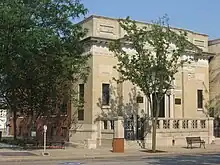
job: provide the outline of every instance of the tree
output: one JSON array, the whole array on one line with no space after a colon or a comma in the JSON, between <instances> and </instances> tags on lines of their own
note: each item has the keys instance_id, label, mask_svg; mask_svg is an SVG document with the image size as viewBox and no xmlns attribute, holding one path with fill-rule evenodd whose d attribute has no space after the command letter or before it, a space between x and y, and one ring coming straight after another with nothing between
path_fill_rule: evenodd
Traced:
<instances>
[{"instance_id":1,"label":"tree","mask_svg":"<svg viewBox=\"0 0 220 165\"><path fill-rule=\"evenodd\" d=\"M172 88L173 80L175 79L175 75L183 64L183 63L188 61L189 59L183 57L183 55L190 55L194 54L199 53L200 49L195 49L194 45L187 41L187 36L186 32L182 31L175 32L174 30L169 27L168 20L166 16L151 24L148 26L142 27L138 27L135 21L133 21L128 18L125 20L120 20L121 27L125 30L126 34L123 38L119 39L114 42L110 44L110 50L114 52L115 55L118 60L118 64L115 67L122 76L117 80L120 82L127 81L131 81L132 83L140 88L147 98L149 102L151 111L152 129L152 151L156 153L156 132L157 122L160 110L160 103L166 93ZM129 53L125 50L128 45L135 52Z\"/></svg>"},{"instance_id":2,"label":"tree","mask_svg":"<svg viewBox=\"0 0 220 165\"><path fill-rule=\"evenodd\" d=\"M0 3L0 58L0 89L1 95L7 102L8 106L13 114L14 126L14 138L16 138L16 124L17 112L22 112L22 115L31 116L33 121L36 121L37 117L43 115L48 116L52 113L57 114L61 113L60 108L65 104L74 100L75 93L72 87L79 79L85 80L88 73L88 69L87 62L89 55L84 54L84 44L79 41L85 36L86 32L80 25L73 23L74 19L84 16L88 11L79 0L29 0L2 0Z\"/></svg>"},{"instance_id":3,"label":"tree","mask_svg":"<svg viewBox=\"0 0 220 165\"><path fill-rule=\"evenodd\" d=\"M218 91L218 86L220 81L219 62L218 62L220 58L220 54L216 53L218 54L212 54L214 55L210 57L209 62L209 76L210 90L209 92L210 96L209 100L205 105L205 106L208 111L208 115L212 117L219 118L220 112L220 93Z\"/></svg>"}]
</instances>

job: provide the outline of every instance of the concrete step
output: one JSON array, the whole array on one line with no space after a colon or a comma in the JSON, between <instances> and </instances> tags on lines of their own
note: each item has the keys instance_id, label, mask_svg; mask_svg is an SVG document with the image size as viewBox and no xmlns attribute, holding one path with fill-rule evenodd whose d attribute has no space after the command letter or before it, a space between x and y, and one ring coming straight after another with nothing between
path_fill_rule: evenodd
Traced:
<instances>
[{"instance_id":1,"label":"concrete step","mask_svg":"<svg viewBox=\"0 0 220 165\"><path fill-rule=\"evenodd\" d=\"M145 147L142 141L138 140L134 140L130 141L125 141L125 148L132 149L140 149Z\"/></svg>"},{"instance_id":2,"label":"concrete step","mask_svg":"<svg viewBox=\"0 0 220 165\"><path fill-rule=\"evenodd\" d=\"M124 144L126 149L140 149L144 147L144 146L141 141L137 140L128 141L126 139ZM112 140L103 140L100 147L99 145L98 148L112 148Z\"/></svg>"}]
</instances>

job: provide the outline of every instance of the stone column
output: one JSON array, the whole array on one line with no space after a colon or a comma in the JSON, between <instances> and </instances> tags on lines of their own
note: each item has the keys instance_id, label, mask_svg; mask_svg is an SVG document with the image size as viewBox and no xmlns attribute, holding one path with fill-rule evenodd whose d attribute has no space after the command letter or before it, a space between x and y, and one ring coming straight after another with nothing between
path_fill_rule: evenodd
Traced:
<instances>
[{"instance_id":1,"label":"stone column","mask_svg":"<svg viewBox=\"0 0 220 165\"><path fill-rule=\"evenodd\" d=\"M174 108L175 104L174 106L174 100L175 96L174 95L174 91L175 90L171 89L170 102L170 118L174 118Z\"/></svg>"},{"instance_id":2,"label":"stone column","mask_svg":"<svg viewBox=\"0 0 220 165\"><path fill-rule=\"evenodd\" d=\"M165 106L165 118L169 118L169 97L168 99L169 96L165 94L164 98Z\"/></svg>"},{"instance_id":3,"label":"stone column","mask_svg":"<svg viewBox=\"0 0 220 165\"><path fill-rule=\"evenodd\" d=\"M113 148L113 152L120 152L120 153L124 152L124 130L123 121L124 123L123 117L118 117L118 120L115 121L114 130Z\"/></svg>"},{"instance_id":4,"label":"stone column","mask_svg":"<svg viewBox=\"0 0 220 165\"><path fill-rule=\"evenodd\" d=\"M98 132L98 128L96 124L90 124L92 125L88 125L88 127L90 131L91 136L89 137L92 137L86 140L87 141L87 145L88 149L96 149L97 147L97 140Z\"/></svg>"}]
</instances>

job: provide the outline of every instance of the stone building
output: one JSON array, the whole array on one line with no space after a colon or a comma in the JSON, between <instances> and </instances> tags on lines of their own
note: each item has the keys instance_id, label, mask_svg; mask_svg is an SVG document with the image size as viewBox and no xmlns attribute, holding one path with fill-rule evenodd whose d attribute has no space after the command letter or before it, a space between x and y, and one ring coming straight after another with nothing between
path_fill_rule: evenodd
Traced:
<instances>
[{"instance_id":1,"label":"stone building","mask_svg":"<svg viewBox=\"0 0 220 165\"><path fill-rule=\"evenodd\" d=\"M7 119L7 110L5 109L0 109L0 131L5 131L6 127Z\"/></svg>"},{"instance_id":2,"label":"stone building","mask_svg":"<svg viewBox=\"0 0 220 165\"><path fill-rule=\"evenodd\" d=\"M220 90L219 92L220 86L220 39L216 39L214 40L210 40L209 43L209 52L216 54L210 60L210 66L209 64L210 73L209 77L210 81L210 105L218 109L219 105L218 101L220 97ZM217 111L220 109L216 110Z\"/></svg>"},{"instance_id":3,"label":"stone building","mask_svg":"<svg viewBox=\"0 0 220 165\"><path fill-rule=\"evenodd\" d=\"M219 120L220 110L220 88L220 39L216 39L214 40L210 40L209 43L209 52L216 54L210 60L209 66L210 74L209 72L210 90L210 98L209 102L210 114L215 117L214 128L214 136L219 138L220 136L220 118Z\"/></svg>"},{"instance_id":4,"label":"stone building","mask_svg":"<svg viewBox=\"0 0 220 165\"><path fill-rule=\"evenodd\" d=\"M140 90L129 82L125 82L119 85L112 78L119 78L119 73L113 67L118 63L113 53L109 51L108 46L109 42L123 37L126 32L120 27L118 19L110 18L99 16L91 16L80 22L83 27L88 29L87 35L83 40L87 45L87 51L92 55L88 63L91 69L91 71L86 84L79 84L79 97L83 97L85 101L84 108L78 110L78 125L81 125L76 129L70 129L70 141L74 143L96 147L106 145L110 145L113 137L114 121L113 114L117 113L118 109L118 103L122 101L124 112L129 118L133 116L137 120L131 125L124 125L125 130L126 146L133 145L139 140L137 136L139 132L145 126L140 126L141 114L149 114L149 103ZM175 76L174 88L165 96L161 106L160 118L158 122L157 137L157 141L158 145L165 145L170 146L174 140L176 145L185 145L185 136L201 136L209 144L212 140L213 133L212 126L212 119L207 117L205 106L209 99L209 58L211 54L208 51L208 35L202 34L188 30L173 28L174 31L186 31L188 35L188 40L198 48L202 50L203 54L198 61L194 61L190 64L185 64ZM147 145L151 143L151 138L150 133L143 137ZM138 27L150 25L142 22L137 22ZM144 99L137 104L137 97ZM128 46L125 51L133 51ZM123 100L119 100L120 96L123 96ZM135 141L134 144L127 140ZM72 112L74 113L75 109L73 107Z\"/></svg>"}]
</instances>

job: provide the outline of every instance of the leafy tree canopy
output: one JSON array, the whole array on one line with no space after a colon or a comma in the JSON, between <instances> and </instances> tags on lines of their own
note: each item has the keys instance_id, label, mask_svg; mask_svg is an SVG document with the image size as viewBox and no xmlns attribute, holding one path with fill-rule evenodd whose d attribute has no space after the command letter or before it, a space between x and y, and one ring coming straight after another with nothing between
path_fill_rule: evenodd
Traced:
<instances>
[{"instance_id":1,"label":"leafy tree canopy","mask_svg":"<svg viewBox=\"0 0 220 165\"><path fill-rule=\"evenodd\" d=\"M83 54L84 50L84 45L80 41L82 37L86 34L86 30L83 30L81 26L73 23L75 19L85 15L88 11L79 0L1 0L0 4L0 86L1 96L5 98L12 111L22 111L29 114L37 113L38 115L43 114L47 114L55 109L58 109L63 102L71 99L73 95L72 86L75 82L81 79L85 80L88 72L87 62L89 55Z\"/></svg>"}]
</instances>

